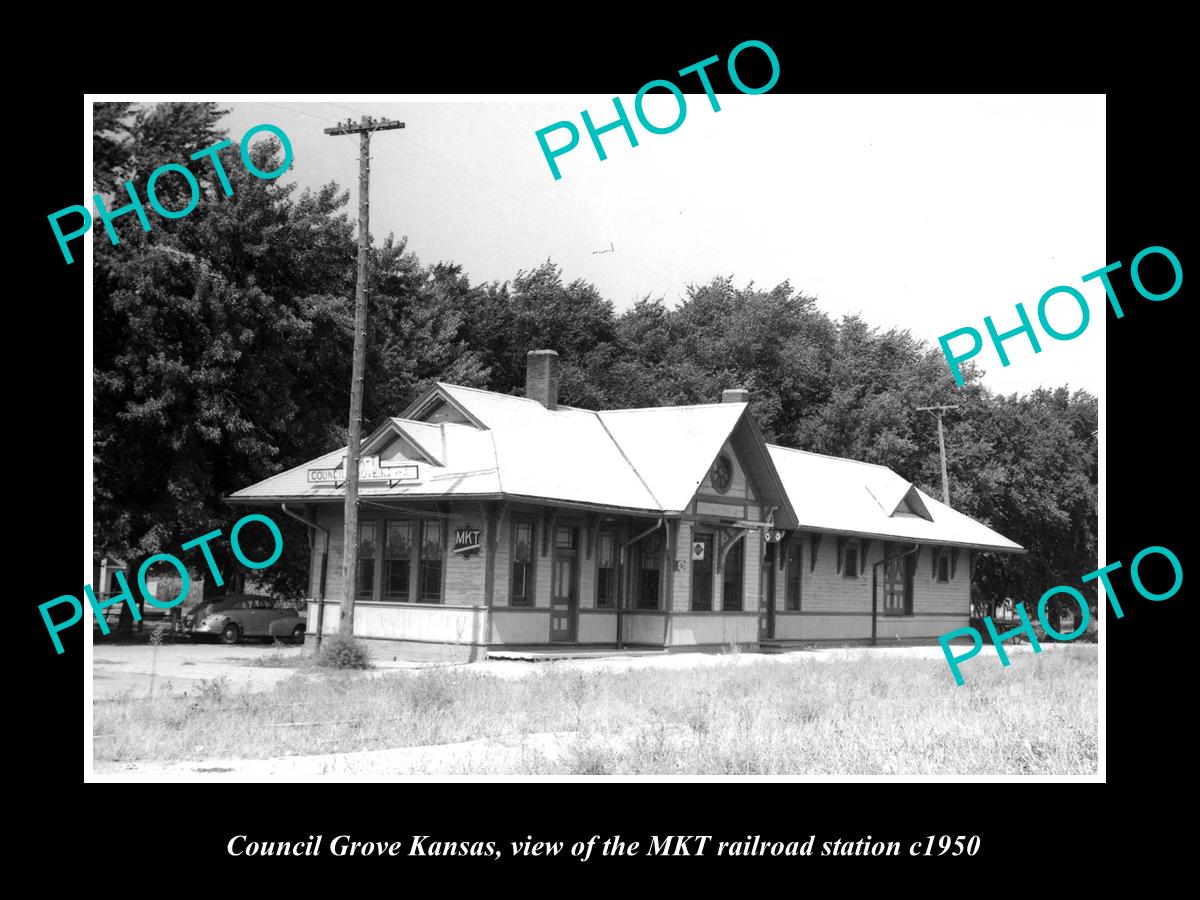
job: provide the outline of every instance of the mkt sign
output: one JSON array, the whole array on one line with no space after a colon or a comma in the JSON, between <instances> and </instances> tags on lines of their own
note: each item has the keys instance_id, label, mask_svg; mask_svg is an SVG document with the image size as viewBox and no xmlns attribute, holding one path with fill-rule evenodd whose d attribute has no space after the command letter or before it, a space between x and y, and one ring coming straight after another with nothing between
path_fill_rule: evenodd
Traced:
<instances>
[{"instance_id":1,"label":"mkt sign","mask_svg":"<svg viewBox=\"0 0 1200 900\"><path fill-rule=\"evenodd\" d=\"M419 481L419 464L405 462L401 463L381 462L378 456L369 456L359 459L359 482L388 482L392 485L404 481ZM313 484L327 484L339 487L345 480L345 466L344 462L335 468L308 468L308 483Z\"/></svg>"},{"instance_id":2,"label":"mkt sign","mask_svg":"<svg viewBox=\"0 0 1200 900\"><path fill-rule=\"evenodd\" d=\"M452 552L468 559L479 553L481 549L480 544L481 530L470 524L455 529L455 543Z\"/></svg>"}]
</instances>

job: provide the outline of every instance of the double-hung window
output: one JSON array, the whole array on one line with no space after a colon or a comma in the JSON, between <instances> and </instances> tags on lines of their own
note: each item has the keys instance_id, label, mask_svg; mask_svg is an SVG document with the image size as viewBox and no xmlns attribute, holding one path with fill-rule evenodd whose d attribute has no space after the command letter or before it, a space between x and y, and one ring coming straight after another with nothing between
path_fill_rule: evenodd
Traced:
<instances>
[{"instance_id":1,"label":"double-hung window","mask_svg":"<svg viewBox=\"0 0 1200 900\"><path fill-rule=\"evenodd\" d=\"M643 539L639 546L639 565L637 571L637 609L658 609L661 578L662 552L662 541L661 534L656 532Z\"/></svg>"},{"instance_id":2,"label":"double-hung window","mask_svg":"<svg viewBox=\"0 0 1200 900\"><path fill-rule=\"evenodd\" d=\"M356 595L359 600L374 600L375 568L377 523L373 521L360 521L357 554Z\"/></svg>"},{"instance_id":3,"label":"double-hung window","mask_svg":"<svg viewBox=\"0 0 1200 900\"><path fill-rule=\"evenodd\" d=\"M412 520L392 520L385 523L385 543L383 600L394 602L410 602L410 589L413 525Z\"/></svg>"},{"instance_id":4,"label":"double-hung window","mask_svg":"<svg viewBox=\"0 0 1200 900\"><path fill-rule=\"evenodd\" d=\"M848 578L859 578L859 548L857 544L849 544L844 548L843 555L843 577Z\"/></svg>"},{"instance_id":5,"label":"double-hung window","mask_svg":"<svg viewBox=\"0 0 1200 900\"><path fill-rule=\"evenodd\" d=\"M615 607L616 593L615 554L615 537L612 531L602 531L598 533L597 553L596 607L602 609L610 609Z\"/></svg>"},{"instance_id":6,"label":"double-hung window","mask_svg":"<svg viewBox=\"0 0 1200 900\"><path fill-rule=\"evenodd\" d=\"M510 606L534 606L533 586L534 570L534 522L523 519L514 519L512 524L511 575Z\"/></svg>"},{"instance_id":7,"label":"double-hung window","mask_svg":"<svg viewBox=\"0 0 1200 900\"><path fill-rule=\"evenodd\" d=\"M442 522L438 520L422 520L421 527L422 538L420 548L419 575L419 598L421 603L440 603L442 583Z\"/></svg>"}]
</instances>

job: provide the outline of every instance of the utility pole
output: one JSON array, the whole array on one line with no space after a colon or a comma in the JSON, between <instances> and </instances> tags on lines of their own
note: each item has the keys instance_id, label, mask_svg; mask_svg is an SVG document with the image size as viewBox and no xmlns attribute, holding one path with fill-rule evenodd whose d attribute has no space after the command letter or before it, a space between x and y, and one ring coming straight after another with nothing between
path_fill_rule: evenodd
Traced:
<instances>
[{"instance_id":1,"label":"utility pole","mask_svg":"<svg viewBox=\"0 0 1200 900\"><path fill-rule=\"evenodd\" d=\"M369 233L369 157L370 136L373 131L405 128L404 123L386 119L380 120L364 115L358 125L349 120L333 128L323 129L327 135L359 134L360 138L359 211L358 230L358 265L356 286L354 335L348 445L345 463L345 525L343 551L343 588L340 612L339 634L352 635L357 581L358 509L357 502L366 334Z\"/></svg>"},{"instance_id":2,"label":"utility pole","mask_svg":"<svg viewBox=\"0 0 1200 900\"><path fill-rule=\"evenodd\" d=\"M942 406L919 407L917 411L931 411L936 415L938 426L938 434L940 451L943 494L943 504L950 506L947 466L945 445L943 432L942 417L944 411L957 409L959 405L940 405Z\"/></svg>"}]
</instances>

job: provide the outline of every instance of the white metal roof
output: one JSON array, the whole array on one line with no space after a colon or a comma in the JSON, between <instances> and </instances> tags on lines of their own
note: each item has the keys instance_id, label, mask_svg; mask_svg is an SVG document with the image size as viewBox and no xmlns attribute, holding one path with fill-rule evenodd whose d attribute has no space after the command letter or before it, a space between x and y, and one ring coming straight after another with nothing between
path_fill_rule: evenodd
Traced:
<instances>
[{"instance_id":1,"label":"white metal roof","mask_svg":"<svg viewBox=\"0 0 1200 900\"><path fill-rule=\"evenodd\" d=\"M650 489L661 509L678 511L686 508L721 448L747 407L746 403L721 403L717 404L606 411L596 414L627 459Z\"/></svg>"},{"instance_id":2,"label":"white metal roof","mask_svg":"<svg viewBox=\"0 0 1200 900\"><path fill-rule=\"evenodd\" d=\"M419 410L434 393L449 398L485 427L451 423L435 424L394 417L367 439L371 448L386 446L389 428L417 444L441 465L420 459L418 481L359 483L363 498L526 497L577 504L664 513L684 511L721 447L729 440L747 408L746 402L593 412L564 406L550 411L535 400L440 383L409 410ZM767 445L768 456L803 528L999 550L1021 550L1018 545L981 524L931 498L886 467ZM230 500L311 500L344 497L343 488L308 482L308 468L335 468L345 457L342 448L233 493ZM923 503L932 520L896 510L907 496L915 507Z\"/></svg>"},{"instance_id":3,"label":"white metal roof","mask_svg":"<svg viewBox=\"0 0 1200 900\"><path fill-rule=\"evenodd\" d=\"M800 528L865 535L925 543L967 546L985 549L1020 551L1021 546L984 525L930 497L887 467L768 444L768 449L797 515ZM932 519L894 511L910 490L914 490Z\"/></svg>"}]
</instances>

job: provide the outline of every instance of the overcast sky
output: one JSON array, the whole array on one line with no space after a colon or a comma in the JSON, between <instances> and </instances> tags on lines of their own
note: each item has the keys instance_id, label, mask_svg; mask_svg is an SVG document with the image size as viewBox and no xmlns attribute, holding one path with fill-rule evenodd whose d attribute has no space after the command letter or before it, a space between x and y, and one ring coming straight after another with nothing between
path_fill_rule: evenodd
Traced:
<instances>
[{"instance_id":1,"label":"overcast sky","mask_svg":"<svg viewBox=\"0 0 1200 900\"><path fill-rule=\"evenodd\" d=\"M405 102L347 97L311 103L293 98L226 102L231 138L264 121L282 127L295 147L291 179L308 188L334 180L352 190L349 214L357 210L358 138L326 136L322 129L363 113L402 120L406 129L378 133L372 139L371 226L377 241L389 232L405 236L422 262L459 262L474 282L507 279L550 258L563 268L565 279L587 278L621 310L647 294L675 304L688 285L723 275L769 288L786 279L832 315L859 314L873 325L906 328L935 346L939 335L969 324L983 333L983 316L992 315L1000 331L1018 325L1014 303L1023 302L1035 324L1037 301L1053 285L1071 285L1087 296L1093 313L1090 328L1076 340L1061 343L1038 334L1044 350L1036 356L1023 336L1007 342L1011 365L1003 369L989 343L980 357L988 386L1003 393L1062 383L1100 393L1104 383L1104 291L1097 279L1084 285L1079 278L1111 261L1105 258L1105 106L1103 97L837 96L720 94L717 113L703 94L687 95L687 119L672 134L651 135L634 118L632 96L622 96L640 144L633 149L620 128L601 136L609 159L599 161L580 120L585 108L598 126L615 119L611 95ZM559 120L571 120L582 133L579 146L557 159L563 178L554 181L534 133ZM678 115L674 98L650 95L645 108L650 122L665 126ZM1051 307L1050 322L1065 333L1078 326L1078 309L1060 296ZM567 140L561 130L547 137L554 148Z\"/></svg>"}]
</instances>

